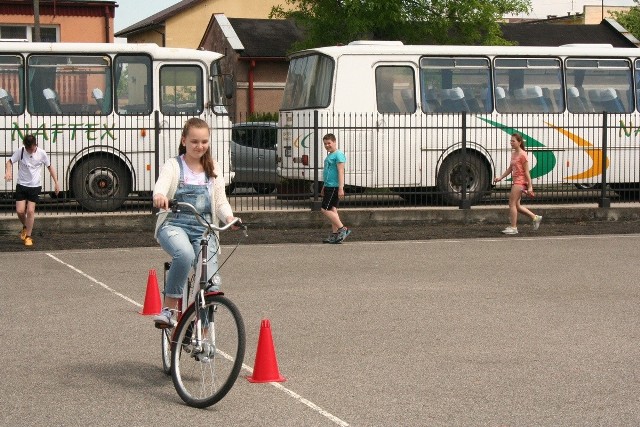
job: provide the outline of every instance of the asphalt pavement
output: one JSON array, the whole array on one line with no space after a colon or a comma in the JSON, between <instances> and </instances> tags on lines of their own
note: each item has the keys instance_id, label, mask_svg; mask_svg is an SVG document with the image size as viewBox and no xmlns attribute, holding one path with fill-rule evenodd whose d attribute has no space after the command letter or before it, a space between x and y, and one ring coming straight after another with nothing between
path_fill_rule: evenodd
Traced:
<instances>
[{"instance_id":1,"label":"asphalt pavement","mask_svg":"<svg viewBox=\"0 0 640 427\"><path fill-rule=\"evenodd\" d=\"M486 238L411 240L378 242L348 241L341 245L303 244L260 244L239 246L223 269L223 290L240 307L247 330L245 366L231 393L207 411L188 408L182 403L160 365L160 335L148 317L140 315L150 269L159 269L167 257L159 247L5 252L1 258L3 296L0 301L2 374L0 425L15 426L57 425L126 426L154 426L172 424L255 426L593 426L640 426L639 384L640 290L636 281L639 235L546 236L526 235ZM279 372L287 381L254 385L246 379L254 367L261 320L269 318ZM232 246L223 246L223 258L231 254Z\"/></svg>"}]
</instances>

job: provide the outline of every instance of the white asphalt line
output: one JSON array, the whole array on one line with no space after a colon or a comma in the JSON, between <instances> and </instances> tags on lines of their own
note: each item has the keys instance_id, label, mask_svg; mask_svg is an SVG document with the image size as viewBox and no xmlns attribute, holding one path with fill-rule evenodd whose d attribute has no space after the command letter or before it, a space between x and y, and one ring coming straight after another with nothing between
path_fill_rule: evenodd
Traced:
<instances>
[{"instance_id":1,"label":"white asphalt line","mask_svg":"<svg viewBox=\"0 0 640 427\"><path fill-rule=\"evenodd\" d=\"M270 382L271 385L287 394L291 397L310 408L312 410L323 416L331 421L335 424L342 427L349 427L348 423L333 415L307 399L304 398L298 394L276 382ZM142 308L142 304L141 304L121 293L116 291L108 286L77 268L63 261L51 253L46 253L46 255L63 265L74 271L113 294L131 303L137 307ZM242 368L251 374L253 374L253 369L249 366L243 363ZM222 353L225 358L232 360L229 355Z\"/></svg>"},{"instance_id":2,"label":"white asphalt line","mask_svg":"<svg viewBox=\"0 0 640 427\"><path fill-rule=\"evenodd\" d=\"M58 258L54 255L50 253L45 254L50 257L56 261L62 264L83 276L89 280L102 287L113 294L129 302L138 307L142 307L142 304L139 303L123 294L122 294L111 288L105 284L90 276L82 271Z\"/></svg>"}]
</instances>

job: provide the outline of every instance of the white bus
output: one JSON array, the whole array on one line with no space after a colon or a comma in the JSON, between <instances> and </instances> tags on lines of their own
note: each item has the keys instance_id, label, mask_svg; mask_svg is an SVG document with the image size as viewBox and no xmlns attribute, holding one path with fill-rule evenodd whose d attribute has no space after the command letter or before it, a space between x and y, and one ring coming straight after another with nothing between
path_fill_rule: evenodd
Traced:
<instances>
[{"instance_id":1,"label":"white bus","mask_svg":"<svg viewBox=\"0 0 640 427\"><path fill-rule=\"evenodd\" d=\"M348 45L305 50L292 54L280 112L278 158L278 174L289 182L321 180L322 160L325 154L321 142L323 134L331 132L338 136L338 146L346 153L345 182L347 186L362 188L387 188L403 193L435 189L450 204L457 204L465 197L474 204L492 190L492 178L507 169L510 160L509 134L517 132L523 135L529 153L533 186L597 186L605 175L610 187L623 197L637 198L640 193L640 121L637 92L640 75L640 49L614 48L608 45L569 45L561 47L479 46L411 46L396 42L354 42Z\"/></svg>"},{"instance_id":2,"label":"white bus","mask_svg":"<svg viewBox=\"0 0 640 427\"><path fill-rule=\"evenodd\" d=\"M222 76L220 65L221 53L186 49L162 48L153 44L41 43L1 42L0 47L0 148L2 156L8 157L19 147L25 134L34 134L40 144L50 155L52 163L57 170L63 195L78 201L86 210L109 211L119 208L132 194L145 199L153 189L158 170L167 158L177 155L180 134L184 121L191 117L200 117L209 123L211 128L212 153L221 165L228 185L230 181L230 120L225 107L226 98L231 96L230 76ZM6 198L14 189L14 183L3 181L0 191ZM52 191L52 181L44 176L43 191Z\"/></svg>"}]
</instances>

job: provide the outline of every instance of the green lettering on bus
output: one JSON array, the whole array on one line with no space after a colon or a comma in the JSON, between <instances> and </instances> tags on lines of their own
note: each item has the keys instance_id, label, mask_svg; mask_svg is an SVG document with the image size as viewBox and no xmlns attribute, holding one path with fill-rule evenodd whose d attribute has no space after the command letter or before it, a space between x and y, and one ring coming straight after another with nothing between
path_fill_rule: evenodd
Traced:
<instances>
[{"instance_id":1,"label":"green lettering on bus","mask_svg":"<svg viewBox=\"0 0 640 427\"><path fill-rule=\"evenodd\" d=\"M623 134L628 137L632 136L632 133L634 136L639 134L640 132L640 126L636 126L635 127L633 123L631 123L628 128L626 122L621 119L619 122L620 124L620 128L619 135L621 138Z\"/></svg>"},{"instance_id":2,"label":"green lettering on bus","mask_svg":"<svg viewBox=\"0 0 640 427\"><path fill-rule=\"evenodd\" d=\"M30 124L26 122L22 127L16 122L12 122L11 138L11 142L22 141L25 135L32 134L38 139L54 143L58 142L58 137L69 131L69 140L72 141L78 137L78 133L84 134L87 141L98 141L103 142L108 139L114 141L117 139L114 133L115 125L101 124L90 123L86 124L82 123L56 123L52 124L48 127L44 123L33 129Z\"/></svg>"}]
</instances>

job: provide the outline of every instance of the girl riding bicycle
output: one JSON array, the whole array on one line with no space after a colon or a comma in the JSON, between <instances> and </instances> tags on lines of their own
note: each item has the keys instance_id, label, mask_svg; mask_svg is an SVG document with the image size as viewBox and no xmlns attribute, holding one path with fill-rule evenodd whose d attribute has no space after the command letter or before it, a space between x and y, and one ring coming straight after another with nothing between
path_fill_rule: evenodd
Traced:
<instances>
[{"instance_id":1,"label":"girl riding bicycle","mask_svg":"<svg viewBox=\"0 0 640 427\"><path fill-rule=\"evenodd\" d=\"M209 140L210 132L206 122L198 118L191 118L185 123L179 147L179 157L168 159L162 168L154 188L153 199L153 207L164 210L169 210L169 200L191 203L210 222L216 217L224 223L232 222L235 218L231 207L226 197L224 181L219 165L212 158ZM176 323L173 315L178 309L178 303L192 267L198 256L201 239L205 229L192 214L165 212L161 212L156 223L155 237L165 251L172 257L171 266L167 275L167 286L165 290L165 305L160 314L153 318L157 328L173 327ZM209 241L207 258L208 262L208 280L217 271L218 239L214 237ZM210 290L218 290L218 283Z\"/></svg>"}]
</instances>

